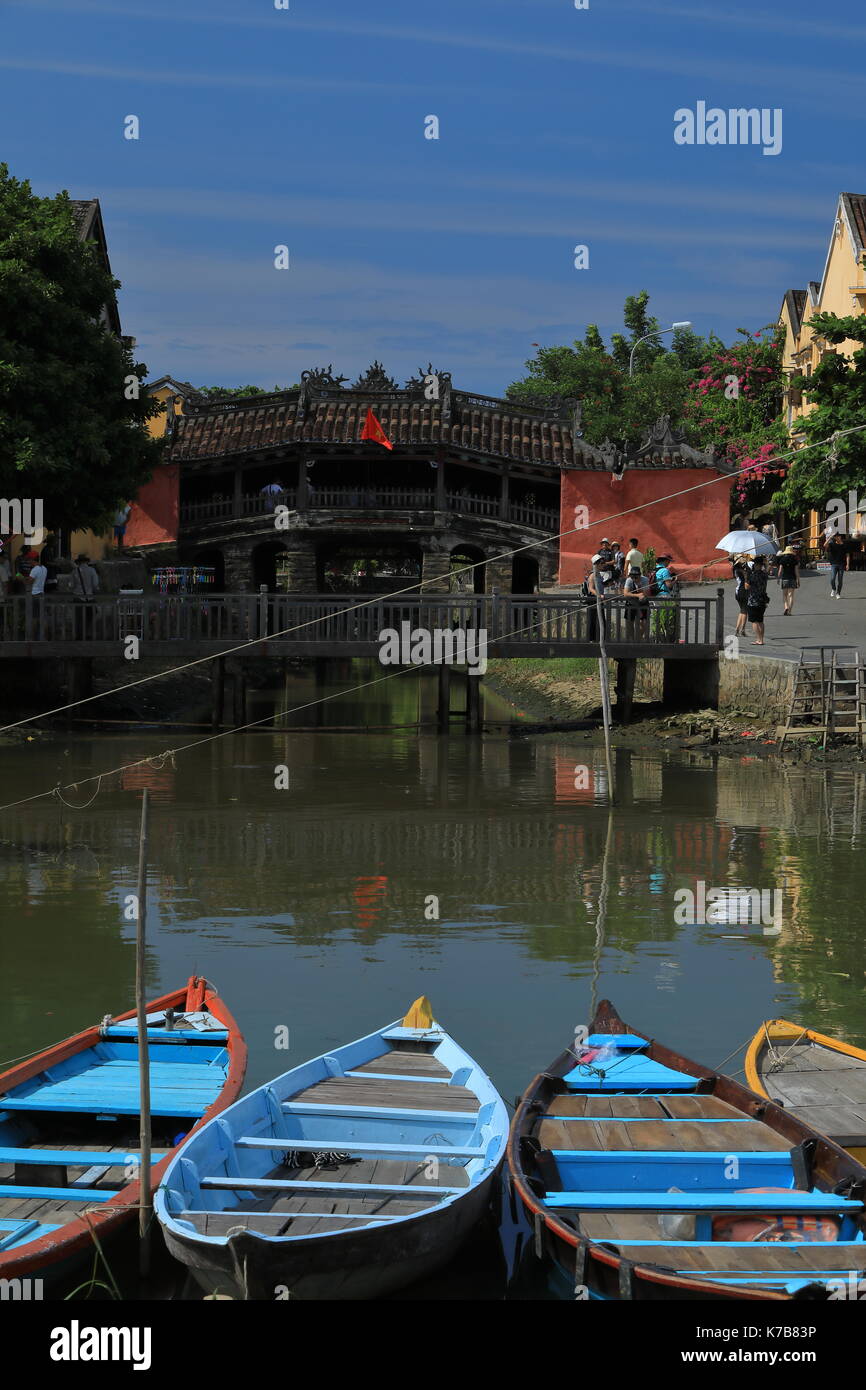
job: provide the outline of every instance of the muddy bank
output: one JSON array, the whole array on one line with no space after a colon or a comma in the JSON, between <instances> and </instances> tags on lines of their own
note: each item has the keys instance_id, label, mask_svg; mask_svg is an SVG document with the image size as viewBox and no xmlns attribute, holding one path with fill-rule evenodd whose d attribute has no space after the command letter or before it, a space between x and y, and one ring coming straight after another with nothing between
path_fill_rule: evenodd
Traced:
<instances>
[{"instance_id":1,"label":"muddy bank","mask_svg":"<svg viewBox=\"0 0 866 1390\"><path fill-rule=\"evenodd\" d=\"M865 754L847 739L823 751L820 736L788 740L782 750L776 721L755 708L728 713L707 709L671 713L661 702L636 697L629 725L614 723L612 745L638 749L650 746L700 750L736 757L781 758L790 763L866 763ZM565 742L596 743L603 739L598 663L590 658L547 662L529 659L508 661L490 660L484 680L497 694L511 705L519 722L514 729L515 735L554 738ZM611 671L611 691L615 682Z\"/></svg>"}]
</instances>

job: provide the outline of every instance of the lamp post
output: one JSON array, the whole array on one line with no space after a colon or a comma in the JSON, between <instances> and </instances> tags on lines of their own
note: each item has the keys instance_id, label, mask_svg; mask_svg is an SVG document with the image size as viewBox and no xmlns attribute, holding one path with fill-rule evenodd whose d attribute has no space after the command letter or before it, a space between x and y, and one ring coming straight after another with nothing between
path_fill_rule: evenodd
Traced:
<instances>
[{"instance_id":1,"label":"lamp post","mask_svg":"<svg viewBox=\"0 0 866 1390\"><path fill-rule=\"evenodd\" d=\"M643 336L636 341L631 350L629 364L629 376L633 376L634 360L634 356L637 346L644 341L658 336L663 333L674 332L680 329L691 328L692 326L691 321L679 321L673 323L670 327L657 330L654 332Z\"/></svg>"}]
</instances>

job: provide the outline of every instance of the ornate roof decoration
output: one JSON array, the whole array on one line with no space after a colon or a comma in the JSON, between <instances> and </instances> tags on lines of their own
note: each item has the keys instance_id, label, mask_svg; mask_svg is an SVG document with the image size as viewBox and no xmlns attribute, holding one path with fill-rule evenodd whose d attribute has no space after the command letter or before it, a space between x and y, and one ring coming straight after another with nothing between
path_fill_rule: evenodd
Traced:
<instances>
[{"instance_id":1,"label":"ornate roof decoration","mask_svg":"<svg viewBox=\"0 0 866 1390\"><path fill-rule=\"evenodd\" d=\"M428 363L427 368L419 367L417 376L408 378L405 383L406 390L422 390L430 384L430 378L435 378L441 389L446 384L451 385L451 376L450 372L432 368L432 363Z\"/></svg>"},{"instance_id":2,"label":"ornate roof decoration","mask_svg":"<svg viewBox=\"0 0 866 1390\"><path fill-rule=\"evenodd\" d=\"M386 373L383 366L378 360L374 360L366 373L353 384L352 390L379 391L390 391L399 389L397 381L389 377Z\"/></svg>"},{"instance_id":3,"label":"ornate roof decoration","mask_svg":"<svg viewBox=\"0 0 866 1390\"><path fill-rule=\"evenodd\" d=\"M333 376L333 365L329 364L327 368L305 370L301 374L301 381L304 387L322 390L327 389L341 389L343 385L349 378L341 375L336 377Z\"/></svg>"}]
</instances>

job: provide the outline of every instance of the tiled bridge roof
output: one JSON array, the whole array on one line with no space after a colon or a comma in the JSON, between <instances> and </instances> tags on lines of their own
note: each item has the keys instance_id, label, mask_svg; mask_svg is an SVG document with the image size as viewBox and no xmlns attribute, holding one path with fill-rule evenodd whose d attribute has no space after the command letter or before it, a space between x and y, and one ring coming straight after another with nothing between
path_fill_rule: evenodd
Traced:
<instances>
[{"instance_id":1,"label":"tiled bridge roof","mask_svg":"<svg viewBox=\"0 0 866 1390\"><path fill-rule=\"evenodd\" d=\"M576 402L546 408L454 390L448 374L438 373L439 399L427 400L422 376L401 388L371 368L366 377L347 389L328 372L304 373L301 387L265 395L226 399L185 398L183 415L175 419L169 455L173 461L203 462L295 446L358 446L367 410L371 407L394 446L420 451L443 448L456 453L473 454L550 467L615 471L617 456L612 446L595 448L578 435L580 410ZM659 422L628 466L645 468L708 467L729 471L720 458L694 450L671 432L667 419Z\"/></svg>"}]
</instances>

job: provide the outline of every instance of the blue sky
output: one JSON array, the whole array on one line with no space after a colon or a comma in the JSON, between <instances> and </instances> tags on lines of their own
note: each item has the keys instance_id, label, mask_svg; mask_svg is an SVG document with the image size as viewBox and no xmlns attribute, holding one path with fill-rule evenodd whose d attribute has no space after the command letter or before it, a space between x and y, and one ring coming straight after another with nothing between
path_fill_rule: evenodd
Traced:
<instances>
[{"instance_id":1,"label":"blue sky","mask_svg":"<svg viewBox=\"0 0 866 1390\"><path fill-rule=\"evenodd\" d=\"M0 150L16 176L30 179L36 192L101 198L114 272L123 283L120 313L153 377L168 373L196 384L290 383L308 366L328 364L353 378L376 357L401 381L430 360L463 388L500 395L533 353L532 344L570 341L592 321L607 335L620 327L624 295L646 288L662 324L681 318L726 337L775 319L784 290L821 277L839 191L864 192L866 12L855 0L722 5L704 0L592 0L579 12L571 0L439 0L435 7L388 0L292 0L286 12L271 0L0 0ZM673 141L674 111L697 104L783 109L783 148L774 158L755 146L678 146ZM590 269L574 270L573 247L589 245ZM140 117L140 140L123 139L124 117ZM288 244L290 270L274 269L273 250ZM439 141L423 138L427 115L440 118Z\"/></svg>"}]
</instances>

